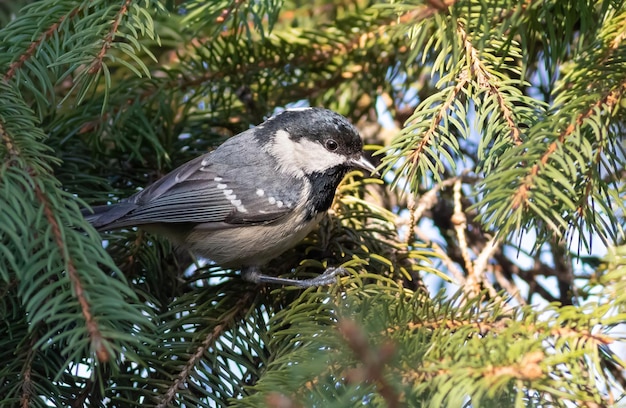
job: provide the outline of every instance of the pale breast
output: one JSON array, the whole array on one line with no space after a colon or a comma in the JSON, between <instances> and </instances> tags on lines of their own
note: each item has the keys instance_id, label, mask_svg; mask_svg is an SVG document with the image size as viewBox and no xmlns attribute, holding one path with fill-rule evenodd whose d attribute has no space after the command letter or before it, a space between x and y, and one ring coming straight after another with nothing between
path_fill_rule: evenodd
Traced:
<instances>
[{"instance_id":1,"label":"pale breast","mask_svg":"<svg viewBox=\"0 0 626 408\"><path fill-rule=\"evenodd\" d=\"M261 265L278 256L298 243L318 224L324 214L319 214L308 222L303 222L303 214L296 212L282 220L270 224L238 227L230 227L223 229L216 229L214 224L209 228L204 228L200 224L190 232L187 242L195 243L189 249L198 256L212 260L221 266L238 268L242 266ZM203 238L210 234L210 239ZM296 230L293 226L299 226Z\"/></svg>"}]
</instances>

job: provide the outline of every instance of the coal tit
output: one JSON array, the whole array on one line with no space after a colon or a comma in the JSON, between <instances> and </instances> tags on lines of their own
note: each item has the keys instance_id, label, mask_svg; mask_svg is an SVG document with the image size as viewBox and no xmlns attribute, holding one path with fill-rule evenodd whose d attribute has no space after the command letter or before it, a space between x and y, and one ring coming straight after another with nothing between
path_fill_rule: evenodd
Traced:
<instances>
[{"instance_id":1,"label":"coal tit","mask_svg":"<svg viewBox=\"0 0 626 408\"><path fill-rule=\"evenodd\" d=\"M258 283L289 284L303 287L323 285L334 282L339 269L330 268L316 278L301 280L273 277L259 273L259 267L297 244L315 227L332 204L336 188L348 171L357 167L373 174L375 168L363 155L363 145L357 129L344 117L330 110L319 108L285 110L257 126L229 139L213 151L189 161L139 192L117 204L100 206L82 212L87 220L100 231L135 226L167 237L175 244L186 248L198 256L209 259L226 268L240 268L244 279Z\"/></svg>"}]
</instances>

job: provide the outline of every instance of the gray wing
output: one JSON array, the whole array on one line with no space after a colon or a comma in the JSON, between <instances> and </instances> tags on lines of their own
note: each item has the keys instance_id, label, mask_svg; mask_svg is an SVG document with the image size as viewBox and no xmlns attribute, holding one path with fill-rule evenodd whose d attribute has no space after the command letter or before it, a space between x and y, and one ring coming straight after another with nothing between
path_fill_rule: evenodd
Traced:
<instances>
[{"instance_id":1,"label":"gray wing","mask_svg":"<svg viewBox=\"0 0 626 408\"><path fill-rule=\"evenodd\" d=\"M231 144L227 142L215 151L199 157L183 165L120 204L109 206L109 210L96 215L90 221L95 226L102 229L111 229L139 225L162 223L196 223L201 224L220 223L221 227L249 224L262 224L272 222L289 213L296 203L301 189L297 188L285 189L285 181L275 179L275 173L268 177L257 174L260 163L258 149L250 149L253 153L248 157L242 156L240 144ZM276 196L284 197L282 201L276 200ZM258 184L264 185L265 189L259 188Z\"/></svg>"}]
</instances>

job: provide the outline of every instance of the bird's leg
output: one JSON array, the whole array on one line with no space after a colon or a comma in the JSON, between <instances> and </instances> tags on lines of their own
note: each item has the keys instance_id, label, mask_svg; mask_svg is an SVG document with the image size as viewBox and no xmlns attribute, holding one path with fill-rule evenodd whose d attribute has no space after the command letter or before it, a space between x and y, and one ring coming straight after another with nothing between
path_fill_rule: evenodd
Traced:
<instances>
[{"instance_id":1,"label":"bird's leg","mask_svg":"<svg viewBox=\"0 0 626 408\"><path fill-rule=\"evenodd\" d=\"M326 269L322 274L314 278L301 280L296 279L282 278L267 275L260 273L258 267L246 267L242 268L242 276L244 280L259 284L272 284L303 287L313 287L329 285L337 282L337 276L345 275L348 273L346 269L340 267L334 268L331 267Z\"/></svg>"}]
</instances>

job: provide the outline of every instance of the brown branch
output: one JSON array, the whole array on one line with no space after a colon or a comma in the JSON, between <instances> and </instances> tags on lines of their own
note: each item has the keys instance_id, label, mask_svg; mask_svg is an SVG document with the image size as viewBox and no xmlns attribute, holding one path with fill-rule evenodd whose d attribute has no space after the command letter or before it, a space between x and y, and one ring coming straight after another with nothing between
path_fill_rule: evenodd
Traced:
<instances>
[{"instance_id":1,"label":"brown branch","mask_svg":"<svg viewBox=\"0 0 626 408\"><path fill-rule=\"evenodd\" d=\"M541 351L531 351L521 356L519 362L508 365L497 366L489 365L479 368L467 367L463 370L467 372L467 376L471 376L483 378L493 383L499 381L504 376L519 380L530 381L542 378L544 374L540 365L541 361L545 358L545 354ZM453 370L437 368L442 364L439 362L435 364L431 363L424 364L423 369L414 369L407 373L403 378L403 383L414 382L422 382L438 376L451 376ZM433 366L434 370L430 370L428 366Z\"/></svg>"},{"instance_id":2,"label":"brown branch","mask_svg":"<svg viewBox=\"0 0 626 408\"><path fill-rule=\"evenodd\" d=\"M34 183L35 187L35 195L43 207L44 214L51 228L55 242L64 261L67 272L75 293L76 298L78 299L88 332L92 349L94 350L99 361L104 362L110 360L110 355L104 344L104 339L95 320L90 310L90 305L86 297L80 277L72 259L68 253L59 224L55 215L46 196L38 183ZM37 174L31 170L30 173L31 177L37 178Z\"/></svg>"},{"instance_id":3,"label":"brown branch","mask_svg":"<svg viewBox=\"0 0 626 408\"><path fill-rule=\"evenodd\" d=\"M432 209L438 202L438 194L441 189L454 185L459 180L463 183L475 183L478 178L463 173L461 176L449 178L438 183L420 197L419 201L416 204L413 197L409 197L409 210L408 230L407 235L404 240L408 245L414 235L426 244L430 245L440 258L459 286L465 287L465 278L462 272L446 252L426 234L417 225L425 212Z\"/></svg>"},{"instance_id":4,"label":"brown branch","mask_svg":"<svg viewBox=\"0 0 626 408\"><path fill-rule=\"evenodd\" d=\"M507 366L494 366L488 365L483 372L485 376L493 381L498 379L497 377L505 376L528 381L539 379L543 376L543 370L539 364L545 357L544 351L533 351L523 355L519 363Z\"/></svg>"},{"instance_id":5,"label":"brown branch","mask_svg":"<svg viewBox=\"0 0 626 408\"><path fill-rule=\"evenodd\" d=\"M225 314L197 348L195 352L183 367L174 381L169 387L155 408L165 408L170 406L174 397L184 386L190 374L196 365L202 358L204 354L225 331L229 329L237 318L247 312L251 305L250 301L254 296L252 292L247 292L235 305L232 309Z\"/></svg>"},{"instance_id":6,"label":"brown branch","mask_svg":"<svg viewBox=\"0 0 626 408\"><path fill-rule=\"evenodd\" d=\"M354 321L343 318L338 322L337 327L349 347L354 353L363 366L352 370L345 375L349 383L371 383L375 384L378 392L385 401L387 407L392 408L400 407L400 396L383 375L385 365L391 358L396 350L392 343L386 343L376 350L373 350L368 343L368 338L365 332Z\"/></svg>"},{"instance_id":7,"label":"brown branch","mask_svg":"<svg viewBox=\"0 0 626 408\"><path fill-rule=\"evenodd\" d=\"M544 277L556 276L556 271L552 268L538 261L536 261L533 269L527 270L521 268L504 255L500 249L494 256L494 258L498 264L494 267L496 270L495 274L499 273L503 274L509 281L512 281L514 274L518 276L529 285L528 298L526 303L531 303L532 296L536 293L549 302L559 303L559 299L552 295L550 292L537 282L536 276L546 276Z\"/></svg>"},{"instance_id":8,"label":"brown branch","mask_svg":"<svg viewBox=\"0 0 626 408\"><path fill-rule=\"evenodd\" d=\"M509 280L502 272L502 268L495 266L492 269L496 282L522 306L527 304L526 300L521 296L521 290L517 286L513 280Z\"/></svg>"},{"instance_id":9,"label":"brown branch","mask_svg":"<svg viewBox=\"0 0 626 408\"><path fill-rule=\"evenodd\" d=\"M467 227L467 219L462 207L461 200L461 188L462 184L459 178L454 182L453 189L454 212L451 218L457 237L466 272L468 276L467 282L471 287L467 289L469 293L475 296L480 292L479 282L483 280L479 277L476 277L474 273L474 267L469 252L465 230Z\"/></svg>"},{"instance_id":10,"label":"brown branch","mask_svg":"<svg viewBox=\"0 0 626 408\"><path fill-rule=\"evenodd\" d=\"M60 25L67 19L71 19L77 15L87 3L83 3L83 5L75 8L68 14L60 17L58 21L54 23L41 34L38 39L32 42L24 53L19 56L18 59L11 63L8 70L4 75L3 79L8 82L24 64L28 60L34 55L41 44L55 33Z\"/></svg>"},{"instance_id":11,"label":"brown branch","mask_svg":"<svg viewBox=\"0 0 626 408\"><path fill-rule=\"evenodd\" d=\"M35 351L34 346L36 342L34 335L33 336L28 343L27 355L25 360L23 369L22 374L23 378L22 383L22 394L20 398L20 404L22 408L28 408L32 405L30 404L33 394L33 386L31 374L32 374L32 363L35 355Z\"/></svg>"},{"instance_id":12,"label":"brown branch","mask_svg":"<svg viewBox=\"0 0 626 408\"><path fill-rule=\"evenodd\" d=\"M19 150L14 143L12 139L8 134L5 129L2 122L0 120L0 139L5 146L6 146L9 157L9 161L15 159L19 156Z\"/></svg>"},{"instance_id":13,"label":"brown branch","mask_svg":"<svg viewBox=\"0 0 626 408\"><path fill-rule=\"evenodd\" d=\"M94 74L100 71L104 57L106 56L107 51L111 48L113 41L121 23L123 17L128 13L128 9L133 0L125 0L121 7L119 11L117 12L112 25L109 31L104 39L100 50L93 61L91 62L90 67L88 71L89 74Z\"/></svg>"}]
</instances>

